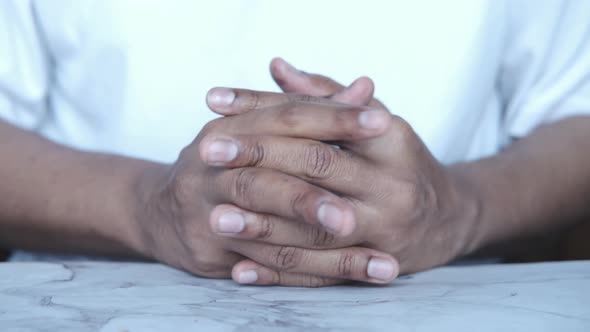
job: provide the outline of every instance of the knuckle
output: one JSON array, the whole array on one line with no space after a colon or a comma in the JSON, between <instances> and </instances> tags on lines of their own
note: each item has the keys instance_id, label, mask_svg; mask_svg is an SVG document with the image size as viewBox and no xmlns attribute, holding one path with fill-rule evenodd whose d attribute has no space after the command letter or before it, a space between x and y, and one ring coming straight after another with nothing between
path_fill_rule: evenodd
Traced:
<instances>
[{"instance_id":1,"label":"knuckle","mask_svg":"<svg viewBox=\"0 0 590 332\"><path fill-rule=\"evenodd\" d=\"M216 266L216 264L209 262L205 263L197 263L196 268L196 270L199 275L208 277L213 275L217 273L219 270L218 266Z\"/></svg>"},{"instance_id":2,"label":"knuckle","mask_svg":"<svg viewBox=\"0 0 590 332\"><path fill-rule=\"evenodd\" d=\"M269 239L272 235L274 231L274 224L271 219L271 217L267 215L262 215L264 216L260 216L260 220L259 229L257 233L256 238L262 240Z\"/></svg>"},{"instance_id":3,"label":"knuckle","mask_svg":"<svg viewBox=\"0 0 590 332\"><path fill-rule=\"evenodd\" d=\"M304 287L313 288L317 288L325 286L330 284L330 283L329 279L319 276L318 276L309 275L305 276L303 281L302 283Z\"/></svg>"},{"instance_id":4,"label":"knuckle","mask_svg":"<svg viewBox=\"0 0 590 332\"><path fill-rule=\"evenodd\" d=\"M287 273L281 271L277 271L274 275L273 273L273 278L272 284L277 285L286 285L285 280Z\"/></svg>"},{"instance_id":5,"label":"knuckle","mask_svg":"<svg viewBox=\"0 0 590 332\"><path fill-rule=\"evenodd\" d=\"M239 96L237 97L241 99L243 107L246 111L250 111L255 110L261 108L261 100L259 94L255 92L250 92L245 95Z\"/></svg>"},{"instance_id":6,"label":"knuckle","mask_svg":"<svg viewBox=\"0 0 590 332\"><path fill-rule=\"evenodd\" d=\"M412 127L408 122L401 118L396 116L393 121L392 126L392 130L394 134L398 141L405 143L406 142L411 142L415 140L416 135Z\"/></svg>"},{"instance_id":7,"label":"knuckle","mask_svg":"<svg viewBox=\"0 0 590 332\"><path fill-rule=\"evenodd\" d=\"M336 128L337 133L345 140L353 140L357 137L358 127L358 113L363 111L364 109L360 107L354 106L344 106L339 110L332 114L333 127Z\"/></svg>"},{"instance_id":8,"label":"knuckle","mask_svg":"<svg viewBox=\"0 0 590 332\"><path fill-rule=\"evenodd\" d=\"M214 277L218 276L223 273L228 269L218 262L208 258L200 256L196 256L193 263L195 267L193 269L198 275L206 277Z\"/></svg>"},{"instance_id":9,"label":"knuckle","mask_svg":"<svg viewBox=\"0 0 590 332\"><path fill-rule=\"evenodd\" d=\"M219 119L217 119L207 122L201 131L201 134L204 136L215 132L219 130L221 126L221 118Z\"/></svg>"},{"instance_id":10,"label":"knuckle","mask_svg":"<svg viewBox=\"0 0 590 332\"><path fill-rule=\"evenodd\" d=\"M294 268L300 264L303 254L303 249L297 247L287 246L280 246L278 249L274 250L271 256L271 261L274 266L281 270L290 270Z\"/></svg>"},{"instance_id":11,"label":"knuckle","mask_svg":"<svg viewBox=\"0 0 590 332\"><path fill-rule=\"evenodd\" d=\"M337 272L339 276L345 278L349 278L354 273L353 269L355 265L355 257L352 253L346 252L339 257L337 263Z\"/></svg>"},{"instance_id":12,"label":"knuckle","mask_svg":"<svg viewBox=\"0 0 590 332\"><path fill-rule=\"evenodd\" d=\"M256 173L253 169L249 168L242 168L237 170L237 172L233 186L233 197L234 197L242 202L248 201L250 195L249 194L251 190L252 185L256 178Z\"/></svg>"},{"instance_id":13,"label":"knuckle","mask_svg":"<svg viewBox=\"0 0 590 332\"><path fill-rule=\"evenodd\" d=\"M277 113L277 119L280 124L288 128L294 128L299 127L301 123L301 119L300 115L301 111L298 107L299 103L294 101L289 101L282 105Z\"/></svg>"},{"instance_id":14,"label":"knuckle","mask_svg":"<svg viewBox=\"0 0 590 332\"><path fill-rule=\"evenodd\" d=\"M323 179L331 177L334 172L334 167L336 156L336 152L330 147L320 144L313 144L305 149L304 155L305 171L307 177L315 179Z\"/></svg>"},{"instance_id":15,"label":"knuckle","mask_svg":"<svg viewBox=\"0 0 590 332\"><path fill-rule=\"evenodd\" d=\"M313 189L305 189L307 190L298 191L291 197L290 206L292 210L292 215L296 216L309 222L306 218L308 215L307 211L309 210L308 201L310 201L310 197L315 194Z\"/></svg>"},{"instance_id":16,"label":"knuckle","mask_svg":"<svg viewBox=\"0 0 590 332\"><path fill-rule=\"evenodd\" d=\"M397 183L397 192L396 199L401 209L408 212L420 210L423 208L423 196L415 182L406 180Z\"/></svg>"},{"instance_id":17,"label":"knuckle","mask_svg":"<svg viewBox=\"0 0 590 332\"><path fill-rule=\"evenodd\" d=\"M309 231L308 233L310 243L315 247L327 247L333 245L336 237L332 234L325 231L318 227L309 227Z\"/></svg>"},{"instance_id":18,"label":"knuckle","mask_svg":"<svg viewBox=\"0 0 590 332\"><path fill-rule=\"evenodd\" d=\"M264 145L260 142L256 140L249 148L249 154L248 152L249 158L249 164L252 166L259 166L265 159L266 153Z\"/></svg>"}]
</instances>

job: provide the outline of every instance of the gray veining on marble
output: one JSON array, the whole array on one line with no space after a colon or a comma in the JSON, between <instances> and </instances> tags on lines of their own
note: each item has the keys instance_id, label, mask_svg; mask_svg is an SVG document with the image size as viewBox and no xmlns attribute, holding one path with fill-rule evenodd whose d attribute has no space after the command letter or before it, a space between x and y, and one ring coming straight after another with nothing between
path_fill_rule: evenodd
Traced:
<instances>
[{"instance_id":1,"label":"gray veining on marble","mask_svg":"<svg viewBox=\"0 0 590 332\"><path fill-rule=\"evenodd\" d=\"M386 287L355 285L315 289L238 286L230 281L202 279L158 264L89 262L51 263L0 263L0 331L103 331L107 332L170 331L274 331L278 330L343 331L590 331L590 261L577 262L510 265L458 266L441 268L404 277Z\"/></svg>"}]
</instances>

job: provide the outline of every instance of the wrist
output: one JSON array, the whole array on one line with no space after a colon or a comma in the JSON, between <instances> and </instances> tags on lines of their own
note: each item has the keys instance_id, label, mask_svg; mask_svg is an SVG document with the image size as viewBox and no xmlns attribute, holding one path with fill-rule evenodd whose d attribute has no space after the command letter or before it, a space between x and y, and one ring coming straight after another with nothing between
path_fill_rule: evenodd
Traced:
<instances>
[{"instance_id":1,"label":"wrist","mask_svg":"<svg viewBox=\"0 0 590 332\"><path fill-rule=\"evenodd\" d=\"M164 164L152 163L147 163L140 167L130 183L129 218L129 227L126 238L127 243L138 253L144 257L151 259L158 259L154 253L155 245L154 223L159 220L166 217L161 215L160 198L165 190L168 174L169 166Z\"/></svg>"},{"instance_id":2,"label":"wrist","mask_svg":"<svg viewBox=\"0 0 590 332\"><path fill-rule=\"evenodd\" d=\"M467 164L457 164L448 167L447 170L451 183L452 192L448 195L451 199L451 211L450 224L452 225L450 239L455 244L452 249L454 258L461 257L472 253L484 245L483 236L485 232L481 224L481 220L483 201L481 192L476 184L472 179Z\"/></svg>"}]
</instances>

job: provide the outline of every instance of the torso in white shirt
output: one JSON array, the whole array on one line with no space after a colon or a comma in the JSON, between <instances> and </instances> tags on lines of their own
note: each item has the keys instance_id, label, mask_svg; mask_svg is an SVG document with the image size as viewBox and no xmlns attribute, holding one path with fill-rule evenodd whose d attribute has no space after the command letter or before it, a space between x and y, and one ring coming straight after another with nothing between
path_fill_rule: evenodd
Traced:
<instances>
[{"instance_id":1,"label":"torso in white shirt","mask_svg":"<svg viewBox=\"0 0 590 332\"><path fill-rule=\"evenodd\" d=\"M306 71L324 74L346 84L362 74L372 77L376 84L376 94L392 112L408 120L437 158L446 163L477 158L495 153L513 136L523 135L539 123L578 113L588 113L588 96L582 92L590 90L586 73L590 71L589 40L590 3L579 1L498 1L494 0L462 1L313 1L229 0L201 1L65 0L59 1L11 0L1 3L0 44L6 52L0 56L0 116L64 144L84 149L110 152L168 162L173 161L183 147L192 141L204 124L215 117L204 104L205 93L214 85L266 90L277 90L268 73L269 60L279 55Z\"/></svg>"},{"instance_id":2,"label":"torso in white shirt","mask_svg":"<svg viewBox=\"0 0 590 332\"><path fill-rule=\"evenodd\" d=\"M395 113L409 121L438 158L446 162L478 157L496 152L501 144L500 105L495 87L504 37L504 3L499 1L465 1L454 4L429 1L397 2L375 1L351 2L323 1L302 1L287 3L280 1L63 1L63 7L53 1L37 3L38 20L47 41L47 48L54 59L52 83L49 87L51 118L43 123L42 132L55 140L84 149L106 151L163 161L173 161L182 147L191 142L205 123L216 116L205 107L204 98L208 89L217 85L277 91L268 73L269 60L280 55L303 70L324 74L346 84L361 75L369 75L376 82L376 95Z\"/></svg>"}]
</instances>

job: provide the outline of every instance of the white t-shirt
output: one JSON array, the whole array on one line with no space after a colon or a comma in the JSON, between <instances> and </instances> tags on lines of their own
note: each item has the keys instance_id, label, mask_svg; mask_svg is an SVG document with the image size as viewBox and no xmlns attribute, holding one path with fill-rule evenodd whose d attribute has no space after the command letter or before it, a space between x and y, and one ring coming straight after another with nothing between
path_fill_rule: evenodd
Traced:
<instances>
[{"instance_id":1,"label":"white t-shirt","mask_svg":"<svg viewBox=\"0 0 590 332\"><path fill-rule=\"evenodd\" d=\"M331 1L217 0L213 1L173 0L149 1L115 0L2 0L0 4L0 118L36 131L58 142L83 149L103 151L167 162L173 162L181 149L193 140L204 124L216 116L207 109L204 101L207 90L216 85L277 91L268 73L268 64L272 57L281 56L306 71L321 73L347 84L358 76L369 75L376 83L376 95L395 113L408 120L436 156L445 163L477 158L495 153L513 137L523 136L540 124L575 114L590 113L590 0L370 1Z\"/></svg>"},{"instance_id":2,"label":"white t-shirt","mask_svg":"<svg viewBox=\"0 0 590 332\"><path fill-rule=\"evenodd\" d=\"M523 136L540 124L577 114L590 114L590 0L563 0L363 1L189 0L132 1L127 0L1 0L0 5L0 117L20 126L34 130L55 141L86 150L103 151L167 162L173 162L181 149L192 141L206 122L217 117L205 107L205 94L213 85L277 91L268 73L268 62L275 56L283 57L301 69L326 75L346 84L361 75L369 75L376 82L376 94L393 112L408 120L437 158L446 163L478 158L496 153L514 137Z\"/></svg>"}]
</instances>

